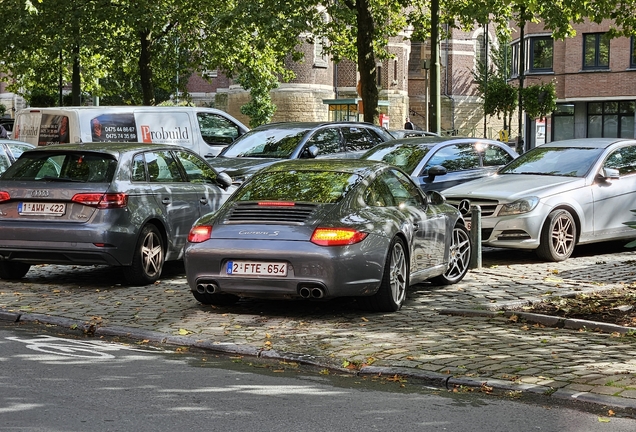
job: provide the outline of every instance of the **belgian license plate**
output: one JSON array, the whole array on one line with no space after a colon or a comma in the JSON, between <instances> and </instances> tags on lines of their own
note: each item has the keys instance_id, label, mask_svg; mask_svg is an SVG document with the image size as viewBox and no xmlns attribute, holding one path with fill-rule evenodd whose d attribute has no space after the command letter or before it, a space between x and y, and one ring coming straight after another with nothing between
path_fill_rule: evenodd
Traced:
<instances>
[{"instance_id":1,"label":"belgian license plate","mask_svg":"<svg viewBox=\"0 0 636 432\"><path fill-rule=\"evenodd\" d=\"M34 202L22 202L18 204L18 213L22 215L40 215L61 216L65 214L66 208L66 203Z\"/></svg>"},{"instance_id":2,"label":"belgian license plate","mask_svg":"<svg viewBox=\"0 0 636 432\"><path fill-rule=\"evenodd\" d=\"M273 262L247 261L228 261L226 267L226 273L229 275L247 275L270 276L278 276L283 277L287 276L287 263Z\"/></svg>"}]
</instances>

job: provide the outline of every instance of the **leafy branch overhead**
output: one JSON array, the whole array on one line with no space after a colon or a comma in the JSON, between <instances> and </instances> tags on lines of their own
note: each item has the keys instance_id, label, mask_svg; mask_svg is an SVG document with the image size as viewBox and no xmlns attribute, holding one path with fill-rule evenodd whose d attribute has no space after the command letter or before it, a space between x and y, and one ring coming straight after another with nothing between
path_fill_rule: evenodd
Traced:
<instances>
[{"instance_id":1,"label":"leafy branch overhead","mask_svg":"<svg viewBox=\"0 0 636 432\"><path fill-rule=\"evenodd\" d=\"M102 96L102 103L133 104L157 104L177 93L186 96L188 79L192 73L220 69L251 93L252 98L243 109L253 125L268 121L276 110L269 92L281 83L295 78L290 61L312 61L304 58L304 41L314 42L319 38L323 40L324 53L337 62L347 59L357 64L366 121L374 121L378 114L377 63L394 56L390 44L403 38L427 39L431 32L431 0L289 0L272 2L268 0L134 0L3 0L3 24L0 28L0 71L8 75L9 89L27 97L37 93L56 95L60 81L73 84L73 96L78 98L80 93ZM633 35L636 24L636 2L573 0L567 2L486 0L441 0L439 15L442 30L454 27L472 28L477 23L496 22L499 28L506 28L511 20L520 23L542 21L557 39L572 34L572 24L587 19L597 22L607 18L616 20L616 32Z\"/></svg>"}]
</instances>

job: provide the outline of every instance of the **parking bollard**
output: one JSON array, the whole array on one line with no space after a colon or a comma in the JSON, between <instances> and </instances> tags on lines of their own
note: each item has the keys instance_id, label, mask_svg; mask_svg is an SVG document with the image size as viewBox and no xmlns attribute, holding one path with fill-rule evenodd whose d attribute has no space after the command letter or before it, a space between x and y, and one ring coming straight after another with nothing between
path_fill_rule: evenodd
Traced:
<instances>
[{"instance_id":1,"label":"parking bollard","mask_svg":"<svg viewBox=\"0 0 636 432\"><path fill-rule=\"evenodd\" d=\"M471 219L470 236L472 245L469 268L473 269L482 267L481 228L481 207L477 205L471 207Z\"/></svg>"}]
</instances>

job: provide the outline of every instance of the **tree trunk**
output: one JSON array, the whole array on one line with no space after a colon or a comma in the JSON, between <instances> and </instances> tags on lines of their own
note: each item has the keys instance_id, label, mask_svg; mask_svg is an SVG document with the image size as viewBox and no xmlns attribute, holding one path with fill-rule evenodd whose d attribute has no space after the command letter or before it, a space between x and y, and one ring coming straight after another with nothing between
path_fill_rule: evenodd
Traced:
<instances>
[{"instance_id":1,"label":"tree trunk","mask_svg":"<svg viewBox=\"0 0 636 432\"><path fill-rule=\"evenodd\" d=\"M366 122L378 124L379 120L378 99L378 88L376 85L377 75L373 43L375 27L371 13L371 7L368 0L356 0L357 22L357 37L358 69L360 74L361 94L363 102L363 107L364 121Z\"/></svg>"},{"instance_id":2,"label":"tree trunk","mask_svg":"<svg viewBox=\"0 0 636 432\"><path fill-rule=\"evenodd\" d=\"M139 60L139 68L143 99L143 105L151 106L155 104L154 86L153 86L151 62L151 46L152 44L150 31L146 31L140 32L140 36L141 48Z\"/></svg>"}]
</instances>

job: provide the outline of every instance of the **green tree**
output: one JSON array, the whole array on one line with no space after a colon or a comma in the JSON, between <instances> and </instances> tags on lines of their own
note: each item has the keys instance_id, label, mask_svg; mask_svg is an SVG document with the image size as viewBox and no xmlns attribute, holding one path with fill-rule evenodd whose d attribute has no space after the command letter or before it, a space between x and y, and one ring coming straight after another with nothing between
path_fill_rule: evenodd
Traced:
<instances>
[{"instance_id":1,"label":"green tree","mask_svg":"<svg viewBox=\"0 0 636 432\"><path fill-rule=\"evenodd\" d=\"M408 24L421 24L427 18L423 2L416 0L325 0L318 3L324 7L328 18L314 21L316 34L326 37L330 42L325 50L337 62L343 59L351 60L357 64L360 80L361 97L363 101L364 121L377 123L379 115L378 107L379 91L377 84L376 62L391 57L387 49L389 40L405 31ZM417 25L418 30L423 27Z\"/></svg>"},{"instance_id":2,"label":"green tree","mask_svg":"<svg viewBox=\"0 0 636 432\"><path fill-rule=\"evenodd\" d=\"M491 44L489 51L490 62L478 61L476 69L473 73L474 78L477 85L477 90L484 101L484 114L487 116L496 116L504 119L504 129L508 131L508 136L510 136L510 128L512 115L517 107L518 99L518 92L517 88L508 82L510 67L511 50L508 43L510 39L506 31L498 31L498 38L499 46L496 47Z\"/></svg>"}]
</instances>

